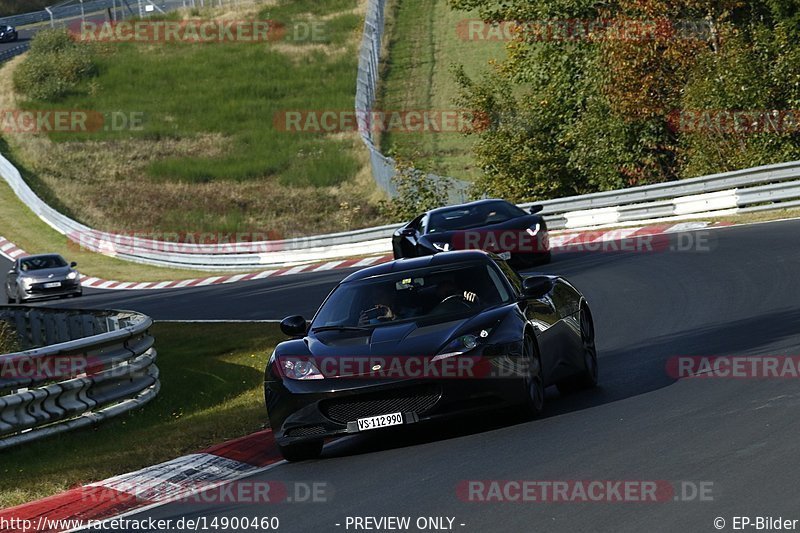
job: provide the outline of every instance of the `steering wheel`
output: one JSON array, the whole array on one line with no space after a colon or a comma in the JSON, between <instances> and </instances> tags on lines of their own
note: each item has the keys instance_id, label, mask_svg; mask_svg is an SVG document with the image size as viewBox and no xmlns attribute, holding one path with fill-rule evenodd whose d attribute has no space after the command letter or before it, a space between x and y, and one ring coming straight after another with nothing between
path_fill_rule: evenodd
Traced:
<instances>
[{"instance_id":1,"label":"steering wheel","mask_svg":"<svg viewBox=\"0 0 800 533\"><path fill-rule=\"evenodd\" d=\"M473 304L477 303L477 296L475 302L470 302L461 295L457 294L446 297L436 306L439 307L448 305L452 305L452 303L462 304L466 309L472 309Z\"/></svg>"}]
</instances>

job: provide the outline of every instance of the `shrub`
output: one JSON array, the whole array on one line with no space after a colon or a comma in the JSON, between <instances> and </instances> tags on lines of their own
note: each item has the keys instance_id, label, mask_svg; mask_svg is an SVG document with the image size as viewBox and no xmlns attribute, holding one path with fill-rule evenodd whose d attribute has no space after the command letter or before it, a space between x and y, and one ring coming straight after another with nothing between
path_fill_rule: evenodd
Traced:
<instances>
[{"instance_id":1,"label":"shrub","mask_svg":"<svg viewBox=\"0 0 800 533\"><path fill-rule=\"evenodd\" d=\"M32 43L30 51L14 74L14 87L17 92L35 100L57 101L76 89L81 81L96 74L96 67L89 46L74 42L67 30L45 30L38 33Z\"/></svg>"},{"instance_id":2,"label":"shrub","mask_svg":"<svg viewBox=\"0 0 800 533\"><path fill-rule=\"evenodd\" d=\"M426 211L446 204L449 196L448 192L452 184L448 178L431 179L427 174L415 168L410 162L397 161L397 172L392 179L397 188L398 194L390 201L381 203L381 214L389 220L394 221L409 220Z\"/></svg>"}]
</instances>

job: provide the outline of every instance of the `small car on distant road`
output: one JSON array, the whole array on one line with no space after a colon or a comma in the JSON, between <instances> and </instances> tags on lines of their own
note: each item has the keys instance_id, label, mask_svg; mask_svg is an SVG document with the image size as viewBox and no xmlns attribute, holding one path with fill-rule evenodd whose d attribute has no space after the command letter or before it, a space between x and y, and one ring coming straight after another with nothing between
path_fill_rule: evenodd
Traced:
<instances>
[{"instance_id":1,"label":"small car on distant road","mask_svg":"<svg viewBox=\"0 0 800 533\"><path fill-rule=\"evenodd\" d=\"M7 25L0 25L0 42L12 42L17 41L19 37L18 32L15 27Z\"/></svg>"},{"instance_id":2,"label":"small car on distant road","mask_svg":"<svg viewBox=\"0 0 800 533\"><path fill-rule=\"evenodd\" d=\"M62 256L56 254L44 254L21 257L16 260L6 276L5 291L9 303L24 303L34 299L54 297L81 296L82 292L79 272L75 269L77 262L68 263Z\"/></svg>"}]
</instances>

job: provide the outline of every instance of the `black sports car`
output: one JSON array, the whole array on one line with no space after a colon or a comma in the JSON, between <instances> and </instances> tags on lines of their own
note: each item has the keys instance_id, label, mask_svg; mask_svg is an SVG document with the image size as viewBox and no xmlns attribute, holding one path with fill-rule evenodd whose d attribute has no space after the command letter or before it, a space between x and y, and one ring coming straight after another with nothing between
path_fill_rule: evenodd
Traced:
<instances>
[{"instance_id":1,"label":"black sports car","mask_svg":"<svg viewBox=\"0 0 800 533\"><path fill-rule=\"evenodd\" d=\"M524 268L549 262L551 258L547 226L543 218L537 214L543 207L534 205L528 212L505 200L489 199L465 204L434 209L417 217L394 233L392 242L395 259L423 256L458 249L480 249L496 253L516 268Z\"/></svg>"},{"instance_id":2,"label":"black sports car","mask_svg":"<svg viewBox=\"0 0 800 533\"><path fill-rule=\"evenodd\" d=\"M545 387L554 384L563 392L594 386L597 382L597 363L592 316L584 296L562 277L539 275L522 278L496 255L480 251L459 251L394 261L352 273L331 292L309 324L301 315L283 319L280 329L293 339L280 343L270 357L265 374L265 400L273 433L285 459L300 460L319 456L325 438L484 410L520 405L533 417L542 411Z\"/></svg>"},{"instance_id":3,"label":"black sports car","mask_svg":"<svg viewBox=\"0 0 800 533\"><path fill-rule=\"evenodd\" d=\"M18 33L16 29L12 26L4 25L0 25L0 42L12 42L18 40Z\"/></svg>"}]
</instances>

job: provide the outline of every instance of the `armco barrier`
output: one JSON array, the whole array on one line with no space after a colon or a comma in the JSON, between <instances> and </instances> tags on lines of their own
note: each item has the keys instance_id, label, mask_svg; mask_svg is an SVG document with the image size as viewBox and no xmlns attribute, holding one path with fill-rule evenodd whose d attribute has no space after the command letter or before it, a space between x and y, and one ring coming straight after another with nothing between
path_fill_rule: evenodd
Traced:
<instances>
[{"instance_id":1,"label":"armco barrier","mask_svg":"<svg viewBox=\"0 0 800 533\"><path fill-rule=\"evenodd\" d=\"M50 226L83 248L134 262L168 267L210 271L237 271L290 266L354 256L386 253L391 250L389 239L398 224L340 233L274 241L214 245L182 243L178 246L150 239L117 235L95 230L65 216L42 201L23 180L18 170L0 155L0 173L21 201ZM538 202L544 207L542 213L551 229L573 229L638 221L656 218L702 216L800 206L800 160L678 181ZM367 122L376 95L381 44L383 33L385 0L369 0L360 54L355 104L362 139L370 150L373 172L381 187L392 193L396 162L384 156L375 146ZM454 181L450 202L465 200L465 184Z\"/></svg>"},{"instance_id":2,"label":"armco barrier","mask_svg":"<svg viewBox=\"0 0 800 533\"><path fill-rule=\"evenodd\" d=\"M211 271L240 270L288 266L353 256L386 253L392 250L389 239L399 225L395 224L339 233L283 240L228 244L171 244L149 239L117 235L92 229L58 212L39 198L22 178L18 170L7 160L0 155L0 173L21 201L49 225L83 248L130 261L169 267ZM795 161L683 180L539 202L543 207L542 213L551 229L576 229L661 218L723 215L751 211L788 208L800 206L800 161ZM527 209L532 203L520 204Z\"/></svg>"},{"instance_id":3,"label":"armco barrier","mask_svg":"<svg viewBox=\"0 0 800 533\"><path fill-rule=\"evenodd\" d=\"M117 311L84 311L14 306L0 306L0 319L16 331L15 340L23 351L0 356L0 450L66 431L91 425L141 406L155 397L159 391L160 385L153 337L148 333L153 321L148 317L137 313Z\"/></svg>"}]
</instances>

